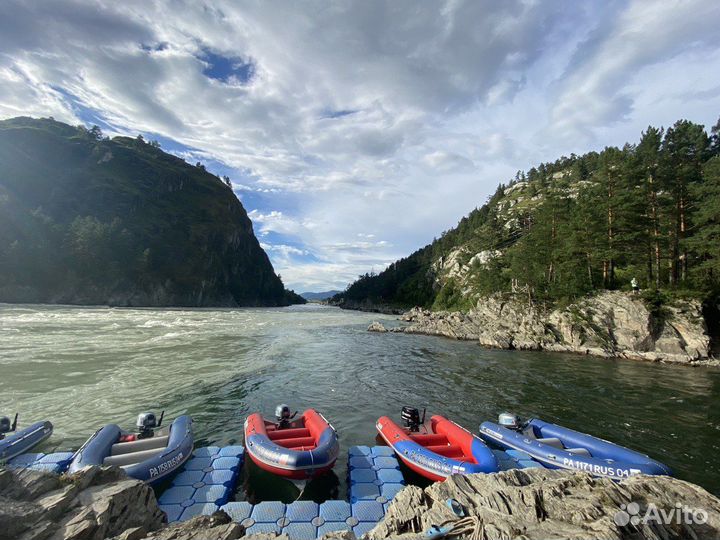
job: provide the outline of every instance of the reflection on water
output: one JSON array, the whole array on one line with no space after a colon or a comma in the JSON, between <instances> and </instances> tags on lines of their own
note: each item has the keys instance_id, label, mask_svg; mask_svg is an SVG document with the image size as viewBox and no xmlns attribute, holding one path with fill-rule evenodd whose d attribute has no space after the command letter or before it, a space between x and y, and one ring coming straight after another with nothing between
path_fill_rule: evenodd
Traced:
<instances>
[{"instance_id":1,"label":"reflection on water","mask_svg":"<svg viewBox=\"0 0 720 540\"><path fill-rule=\"evenodd\" d=\"M21 412L21 422L49 418L57 428L45 449L77 447L98 427L111 421L130 427L137 413L145 409L166 410L167 419L186 412L195 419L196 445L242 443L243 420L253 410L272 416L276 403L287 402L294 410L312 406L323 412L338 430L344 457L348 446L375 442L374 421L384 413L395 417L404 403L447 415L472 430L504 409L557 422L641 450L670 465L678 475L720 494L720 410L720 370L661 365L549 353L486 350L474 344L431 337L366 333L367 324L379 315L312 306L272 309L218 309L174 310L87 308L1 305L0 310L0 413ZM294 500L298 489L249 465L245 481L248 498ZM307 488L302 498L321 499L336 490L344 497L347 474L342 456L333 476Z\"/></svg>"}]
</instances>

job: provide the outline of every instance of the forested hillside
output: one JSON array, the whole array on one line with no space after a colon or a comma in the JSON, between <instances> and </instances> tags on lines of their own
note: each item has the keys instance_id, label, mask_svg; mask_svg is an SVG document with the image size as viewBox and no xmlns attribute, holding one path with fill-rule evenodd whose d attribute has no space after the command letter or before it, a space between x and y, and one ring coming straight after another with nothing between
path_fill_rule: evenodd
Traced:
<instances>
[{"instance_id":1,"label":"forested hillside","mask_svg":"<svg viewBox=\"0 0 720 540\"><path fill-rule=\"evenodd\" d=\"M252 224L239 200L225 182L198 165L194 166L161 150L158 144L127 137L104 138L98 128L73 127L50 119L17 118L0 122L0 302L38 302L160 306L263 305L283 305L304 300L286 291L253 233Z\"/></svg>"},{"instance_id":2,"label":"forested hillside","mask_svg":"<svg viewBox=\"0 0 720 540\"><path fill-rule=\"evenodd\" d=\"M720 121L708 134L703 126L682 119L667 129L648 127L637 143L576 156L564 157L517 174L507 185L501 184L488 202L462 219L456 227L408 257L395 262L379 275L365 274L334 300L348 305L423 306L438 309L470 308L480 297L501 291L525 294L529 299L549 303L565 302L600 289L629 289L633 277L644 291L666 291L706 298L717 293L720 283Z\"/></svg>"}]
</instances>

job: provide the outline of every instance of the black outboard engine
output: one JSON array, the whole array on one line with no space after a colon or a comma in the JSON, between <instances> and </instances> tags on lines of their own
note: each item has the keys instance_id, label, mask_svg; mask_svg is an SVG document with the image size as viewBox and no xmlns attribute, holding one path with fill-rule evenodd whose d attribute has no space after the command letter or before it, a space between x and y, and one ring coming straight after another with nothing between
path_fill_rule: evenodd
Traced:
<instances>
[{"instance_id":1,"label":"black outboard engine","mask_svg":"<svg viewBox=\"0 0 720 540\"><path fill-rule=\"evenodd\" d=\"M18 414L16 414L13 422L11 424L10 418L5 416L0 417L0 441L4 438L6 433L15 431L17 424Z\"/></svg>"},{"instance_id":2,"label":"black outboard engine","mask_svg":"<svg viewBox=\"0 0 720 540\"><path fill-rule=\"evenodd\" d=\"M136 425L138 432L137 438L139 439L150 438L154 436L154 429L159 428L161 425L164 414L164 410L161 414L159 422L154 413L150 412L145 412L138 415Z\"/></svg>"},{"instance_id":3,"label":"black outboard engine","mask_svg":"<svg viewBox=\"0 0 720 540\"><path fill-rule=\"evenodd\" d=\"M403 406L401 413L401 418L403 421L404 426L408 428L410 432L418 432L421 425L424 424L425 418L425 409L423 412L422 420L418 409L413 407L407 406Z\"/></svg>"},{"instance_id":4,"label":"black outboard engine","mask_svg":"<svg viewBox=\"0 0 720 540\"><path fill-rule=\"evenodd\" d=\"M278 429L284 429L289 427L291 421L297 413L297 411L291 415L290 408L285 404L281 404L276 407L275 413L277 424Z\"/></svg>"}]
</instances>

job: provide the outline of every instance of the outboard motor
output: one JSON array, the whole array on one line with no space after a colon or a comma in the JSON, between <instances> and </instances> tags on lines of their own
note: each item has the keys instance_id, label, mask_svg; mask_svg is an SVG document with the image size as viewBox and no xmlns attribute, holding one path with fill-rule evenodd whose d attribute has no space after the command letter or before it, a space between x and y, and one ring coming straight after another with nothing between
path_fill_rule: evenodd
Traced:
<instances>
[{"instance_id":1,"label":"outboard motor","mask_svg":"<svg viewBox=\"0 0 720 540\"><path fill-rule=\"evenodd\" d=\"M289 406L285 404L281 404L276 407L275 413L277 424L278 429L284 429L289 427L291 421L297 413L297 410L295 413L291 414Z\"/></svg>"},{"instance_id":2,"label":"outboard motor","mask_svg":"<svg viewBox=\"0 0 720 540\"><path fill-rule=\"evenodd\" d=\"M401 418L403 421L404 426L408 428L410 432L419 432L420 425L424 424L425 418L425 409L423 412L422 420L418 409L413 407L407 406L403 406L401 413Z\"/></svg>"},{"instance_id":3,"label":"outboard motor","mask_svg":"<svg viewBox=\"0 0 720 540\"><path fill-rule=\"evenodd\" d=\"M164 414L164 410L161 414L159 422L154 413L150 412L145 412L138 415L136 425L138 432L137 438L140 439L149 438L154 436L154 429L159 428L161 425Z\"/></svg>"},{"instance_id":4,"label":"outboard motor","mask_svg":"<svg viewBox=\"0 0 720 540\"><path fill-rule=\"evenodd\" d=\"M499 425L512 430L519 431L522 427L522 422L519 416L508 412L504 412L499 415L498 420Z\"/></svg>"},{"instance_id":5,"label":"outboard motor","mask_svg":"<svg viewBox=\"0 0 720 540\"><path fill-rule=\"evenodd\" d=\"M6 433L15 431L17 424L18 414L16 414L13 422L11 424L10 418L5 416L0 417L0 441L4 438Z\"/></svg>"}]
</instances>

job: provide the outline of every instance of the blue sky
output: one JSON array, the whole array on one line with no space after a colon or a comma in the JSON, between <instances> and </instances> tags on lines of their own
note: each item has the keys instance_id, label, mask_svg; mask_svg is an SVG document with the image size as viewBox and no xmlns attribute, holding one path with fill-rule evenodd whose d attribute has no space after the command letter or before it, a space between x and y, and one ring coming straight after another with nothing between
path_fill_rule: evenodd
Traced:
<instances>
[{"instance_id":1,"label":"blue sky","mask_svg":"<svg viewBox=\"0 0 720 540\"><path fill-rule=\"evenodd\" d=\"M109 134L141 134L160 141L163 148L229 177L253 222L256 234L287 285L303 292L343 287L361 272L382 270L388 263L417 249L452 226L519 170L567 155L635 141L648 125L667 126L681 117L712 126L720 114L720 3L702 0L577 2L517 0L355 2L165 1L5 1L0 4L0 118L22 115L47 116L73 123L97 123Z\"/></svg>"}]
</instances>

